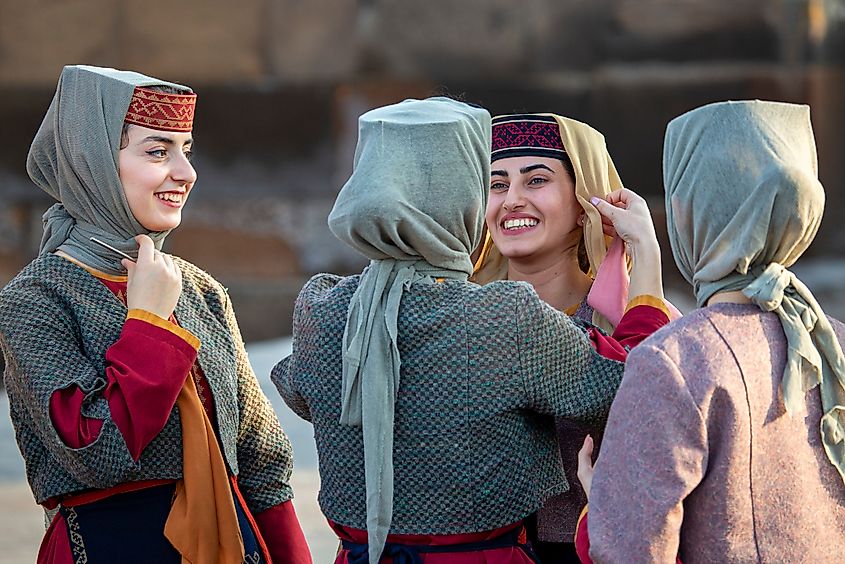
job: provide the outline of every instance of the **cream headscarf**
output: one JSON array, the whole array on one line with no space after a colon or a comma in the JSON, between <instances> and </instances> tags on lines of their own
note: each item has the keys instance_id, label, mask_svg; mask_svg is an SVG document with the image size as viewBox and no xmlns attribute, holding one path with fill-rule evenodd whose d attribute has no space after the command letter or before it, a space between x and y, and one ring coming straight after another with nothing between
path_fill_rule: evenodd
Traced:
<instances>
[{"instance_id":1,"label":"cream headscarf","mask_svg":"<svg viewBox=\"0 0 845 564\"><path fill-rule=\"evenodd\" d=\"M371 259L351 300L344 335L341 424L362 426L365 471L369 562L378 563L391 525L393 504L393 426L401 363L397 342L399 309L404 291L414 283L431 284L438 278L466 280L473 270L468 254L481 242L490 173L490 117L488 111L443 97L424 100L409 100L368 112L359 118L359 136L352 175L341 190L329 218L330 229L341 240Z\"/></svg>"},{"instance_id":2,"label":"cream headscarf","mask_svg":"<svg viewBox=\"0 0 845 564\"><path fill-rule=\"evenodd\" d=\"M607 251L607 244L602 228L601 216L595 207L589 202L592 197L604 198L608 194L623 187L621 180L607 149L604 137L601 133L584 123L554 114L537 114L554 117L558 124L563 145L571 161L575 177L575 196L586 214L583 228L585 245L590 267L590 275L594 277ZM472 280L480 284L506 279L508 271L508 261L495 246L488 231L480 256L476 262ZM594 312L593 323L606 330L612 330L611 324L599 312Z\"/></svg>"},{"instance_id":3,"label":"cream headscarf","mask_svg":"<svg viewBox=\"0 0 845 564\"><path fill-rule=\"evenodd\" d=\"M716 292L740 290L763 310L777 313L788 341L787 361L780 386L786 411L792 416L803 410L805 392L819 385L824 414L820 430L827 456L845 481L845 358L830 323L809 289L787 268L797 260L813 240L821 221L826 196L817 177L817 158L808 107L775 102L747 101L711 104L682 115L668 124L665 141L663 168L666 197L667 226L675 260L682 274L693 286L699 306L703 306Z\"/></svg>"}]
</instances>

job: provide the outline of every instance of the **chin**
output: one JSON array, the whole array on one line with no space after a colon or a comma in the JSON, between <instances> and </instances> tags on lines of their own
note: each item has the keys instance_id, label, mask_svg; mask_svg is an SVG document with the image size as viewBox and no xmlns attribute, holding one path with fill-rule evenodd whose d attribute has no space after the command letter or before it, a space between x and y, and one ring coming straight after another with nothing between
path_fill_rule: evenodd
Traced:
<instances>
[{"instance_id":1,"label":"chin","mask_svg":"<svg viewBox=\"0 0 845 564\"><path fill-rule=\"evenodd\" d=\"M497 246L499 252L505 257L509 259L519 259L526 258L532 256L536 252L536 248L528 248L513 246L509 246L504 248Z\"/></svg>"},{"instance_id":2,"label":"chin","mask_svg":"<svg viewBox=\"0 0 845 564\"><path fill-rule=\"evenodd\" d=\"M181 217L176 219L167 219L169 220L159 219L154 221L142 222L141 223L144 228L151 232L160 232L173 230L181 224Z\"/></svg>"}]
</instances>

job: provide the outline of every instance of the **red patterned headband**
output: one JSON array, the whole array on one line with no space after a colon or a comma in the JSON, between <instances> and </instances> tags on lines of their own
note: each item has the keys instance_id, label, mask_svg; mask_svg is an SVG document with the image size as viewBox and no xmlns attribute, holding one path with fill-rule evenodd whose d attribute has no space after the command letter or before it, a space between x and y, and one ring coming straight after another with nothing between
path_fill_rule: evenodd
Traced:
<instances>
[{"instance_id":1,"label":"red patterned headband","mask_svg":"<svg viewBox=\"0 0 845 564\"><path fill-rule=\"evenodd\" d=\"M136 87L133 94L124 122L164 131L191 132L196 100L196 94L169 94L139 87Z\"/></svg>"},{"instance_id":2,"label":"red patterned headband","mask_svg":"<svg viewBox=\"0 0 845 564\"><path fill-rule=\"evenodd\" d=\"M540 156L560 159L565 157L566 151L562 141L559 126L554 117L532 114L515 114L511 115L498 116L492 120L492 147L491 162L504 158L519 156Z\"/></svg>"}]
</instances>

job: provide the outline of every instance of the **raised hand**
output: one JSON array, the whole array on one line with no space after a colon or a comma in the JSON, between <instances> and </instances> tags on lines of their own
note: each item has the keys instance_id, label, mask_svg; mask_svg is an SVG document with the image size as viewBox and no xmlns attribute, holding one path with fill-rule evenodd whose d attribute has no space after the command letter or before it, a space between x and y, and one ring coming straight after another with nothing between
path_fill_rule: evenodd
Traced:
<instances>
[{"instance_id":1,"label":"raised hand","mask_svg":"<svg viewBox=\"0 0 845 564\"><path fill-rule=\"evenodd\" d=\"M611 236L618 236L631 246L638 246L644 244L658 244L651 215L645 200L634 192L628 189L622 188L607 195L604 200L596 197L592 198L591 202L597 209L602 217L602 226L605 234Z\"/></svg>"},{"instance_id":2,"label":"raised hand","mask_svg":"<svg viewBox=\"0 0 845 564\"><path fill-rule=\"evenodd\" d=\"M630 275L629 295L630 299L642 295L649 295L663 299L663 294L660 250L650 212L644 199L632 191L625 188L609 193L604 200L594 197L591 202L601 214L604 233L611 236L619 236L626 244L632 260L632 267Z\"/></svg>"},{"instance_id":3,"label":"raised hand","mask_svg":"<svg viewBox=\"0 0 845 564\"><path fill-rule=\"evenodd\" d=\"M170 256L155 249L153 242L147 235L140 235L134 238L139 245L138 258L136 262L123 258L122 263L128 272L127 295L127 308L132 309L141 309L153 313L162 318L169 319L175 308L182 289L182 274L178 267Z\"/></svg>"}]
</instances>

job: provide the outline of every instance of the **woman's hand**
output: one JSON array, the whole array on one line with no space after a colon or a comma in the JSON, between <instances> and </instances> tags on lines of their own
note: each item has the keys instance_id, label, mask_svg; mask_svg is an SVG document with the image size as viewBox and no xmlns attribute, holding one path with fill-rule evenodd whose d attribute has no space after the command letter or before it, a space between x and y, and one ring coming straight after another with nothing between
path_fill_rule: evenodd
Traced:
<instances>
[{"instance_id":1,"label":"woman's hand","mask_svg":"<svg viewBox=\"0 0 845 564\"><path fill-rule=\"evenodd\" d=\"M605 234L609 236L618 236L633 248L646 244L656 244L657 240L651 215L645 200L631 190L623 188L612 192L606 196L605 200L595 197L591 199L591 203L596 207L602 217L602 227Z\"/></svg>"},{"instance_id":2,"label":"woman's hand","mask_svg":"<svg viewBox=\"0 0 845 564\"><path fill-rule=\"evenodd\" d=\"M139 244L138 259L136 263L125 258L121 262L128 272L127 295L127 308L132 309L141 309L155 314L164 319L168 319L174 311L182 289L182 277L181 272L170 256L155 249L153 242L147 235L140 235L134 238Z\"/></svg>"},{"instance_id":3,"label":"woman's hand","mask_svg":"<svg viewBox=\"0 0 845 564\"><path fill-rule=\"evenodd\" d=\"M649 295L662 299L663 294L660 250L650 212L644 198L625 188L609 193L604 200L595 197L590 200L601 215L603 231L607 235L620 237L627 245L632 261L632 268L630 274L629 297L633 298L643 295Z\"/></svg>"},{"instance_id":4,"label":"woman's hand","mask_svg":"<svg viewBox=\"0 0 845 564\"><path fill-rule=\"evenodd\" d=\"M594 472L594 468L592 462L593 440L589 434L585 438L583 445L578 454L578 463L577 476L584 490L589 502L592 481Z\"/></svg>"}]
</instances>

